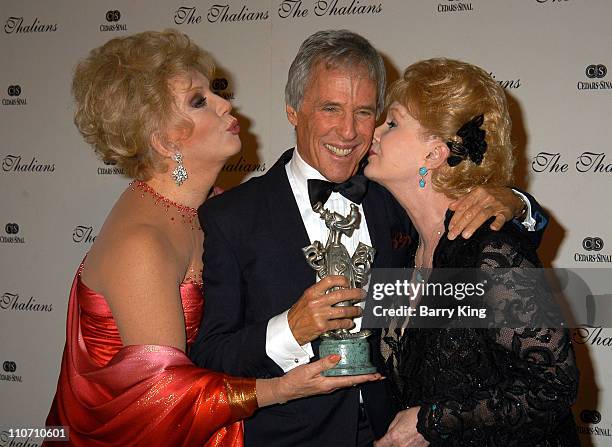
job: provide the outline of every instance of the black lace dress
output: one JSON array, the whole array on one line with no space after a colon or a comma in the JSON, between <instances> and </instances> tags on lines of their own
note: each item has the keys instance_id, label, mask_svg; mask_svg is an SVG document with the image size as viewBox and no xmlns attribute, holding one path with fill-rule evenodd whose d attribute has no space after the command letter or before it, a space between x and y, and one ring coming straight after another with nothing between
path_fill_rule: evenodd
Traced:
<instances>
[{"instance_id":1,"label":"black lace dress","mask_svg":"<svg viewBox=\"0 0 612 447\"><path fill-rule=\"evenodd\" d=\"M543 326L538 306L536 285L524 284L518 275L522 268L541 267L533 246L514 223L507 223L500 232L491 231L486 223L468 241L460 237L451 242L443 235L434 253L433 267L494 269L507 268L509 273L488 292L488 298L498 301L491 306L503 315L496 315L496 319L515 316L525 322L525 327L517 329L426 329L384 330L381 349L386 358L399 405L403 408L419 406L417 430L434 446L580 446L570 407L576 399L579 375L568 329L532 329ZM451 216L449 211L446 221L446 230Z\"/></svg>"}]
</instances>

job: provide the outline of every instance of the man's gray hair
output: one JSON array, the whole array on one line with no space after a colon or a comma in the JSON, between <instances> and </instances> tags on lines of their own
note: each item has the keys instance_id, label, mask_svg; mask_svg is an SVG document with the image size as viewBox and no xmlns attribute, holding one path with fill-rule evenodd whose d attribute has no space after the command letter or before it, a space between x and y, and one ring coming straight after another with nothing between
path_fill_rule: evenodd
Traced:
<instances>
[{"instance_id":1,"label":"man's gray hair","mask_svg":"<svg viewBox=\"0 0 612 447\"><path fill-rule=\"evenodd\" d=\"M311 71L319 62L323 62L327 68L351 68L364 67L368 69L369 78L375 81L377 85L377 116L381 113L384 107L384 99L386 80L386 74L383 59L366 38L348 30L325 30L316 32L307 38L301 45L297 54L290 67L285 92L285 102L295 110L299 110L303 100L306 88L310 80Z\"/></svg>"}]
</instances>

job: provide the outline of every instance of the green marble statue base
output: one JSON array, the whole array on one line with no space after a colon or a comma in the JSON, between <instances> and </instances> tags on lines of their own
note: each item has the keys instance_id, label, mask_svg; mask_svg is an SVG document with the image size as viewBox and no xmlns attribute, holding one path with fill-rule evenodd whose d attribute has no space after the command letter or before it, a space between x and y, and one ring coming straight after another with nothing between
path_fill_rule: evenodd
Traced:
<instances>
[{"instance_id":1,"label":"green marble statue base","mask_svg":"<svg viewBox=\"0 0 612 447\"><path fill-rule=\"evenodd\" d=\"M348 376L375 373L377 368L370 363L370 347L368 341L364 336L359 338L341 339L329 338L325 338L321 341L319 349L319 356L322 358L329 355L338 354L342 357L338 364L333 368L323 372L322 374L327 377L338 376Z\"/></svg>"}]
</instances>

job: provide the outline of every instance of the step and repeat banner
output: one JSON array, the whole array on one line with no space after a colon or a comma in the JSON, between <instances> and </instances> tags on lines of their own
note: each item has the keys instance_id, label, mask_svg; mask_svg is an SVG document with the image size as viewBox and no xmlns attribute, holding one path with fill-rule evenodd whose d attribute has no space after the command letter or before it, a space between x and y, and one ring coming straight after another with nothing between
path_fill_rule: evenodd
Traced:
<instances>
[{"instance_id":1,"label":"step and repeat banner","mask_svg":"<svg viewBox=\"0 0 612 447\"><path fill-rule=\"evenodd\" d=\"M606 0L218 0L167 1L154 4L145 0L84 2L77 0L3 0L0 6L0 366L0 426L43 426L56 386L65 333L65 317L69 287L77 267L94 240L109 209L128 182L117 167L100 162L82 140L72 122L71 75L78 60L110 38L142 31L175 28L185 33L214 56L218 68L211 85L217 93L231 100L242 129L243 152L226 164L218 183L226 189L267 170L283 150L294 145L294 135L284 113L284 87L288 68L302 40L319 29L346 28L366 36L384 57L391 81L407 66L418 60L438 56L461 59L485 68L506 90L512 113L517 162L516 185L533 193L552 216L540 254L547 266L579 268L612 268L612 122L612 26L612 2ZM592 327L575 332L574 339L581 370L580 398L574 409L584 445L612 446L612 329ZM9 445L6 437L0 434L0 446ZM605 297L609 290L599 290L592 293Z\"/></svg>"}]
</instances>

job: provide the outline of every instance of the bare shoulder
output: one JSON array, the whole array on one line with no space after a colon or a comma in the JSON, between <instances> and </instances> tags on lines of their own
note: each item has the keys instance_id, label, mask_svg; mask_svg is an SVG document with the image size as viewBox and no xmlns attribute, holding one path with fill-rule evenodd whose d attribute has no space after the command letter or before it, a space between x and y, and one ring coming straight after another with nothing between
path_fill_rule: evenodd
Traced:
<instances>
[{"instance_id":1,"label":"bare shoulder","mask_svg":"<svg viewBox=\"0 0 612 447\"><path fill-rule=\"evenodd\" d=\"M125 227L119 237L114 236L105 240L93 254L90 265L88 258L84 267L83 279L86 284L104 296L110 308L120 333L124 345L137 344L151 344L171 346L185 350L185 333L179 285L182 279L181 264L172 243L164 232L154 225L132 224ZM91 278L84 276L91 273ZM98 282L92 283L92 278Z\"/></svg>"},{"instance_id":2,"label":"bare shoulder","mask_svg":"<svg viewBox=\"0 0 612 447\"><path fill-rule=\"evenodd\" d=\"M140 222L124 223L115 222L105 227L95 242L86 260L82 274L83 280L94 289L105 295L110 285L119 283L125 286L124 282L132 284L140 281L155 282L157 278L173 282L182 280L180 267L176 250L169 237L163 229L155 225Z\"/></svg>"}]
</instances>

